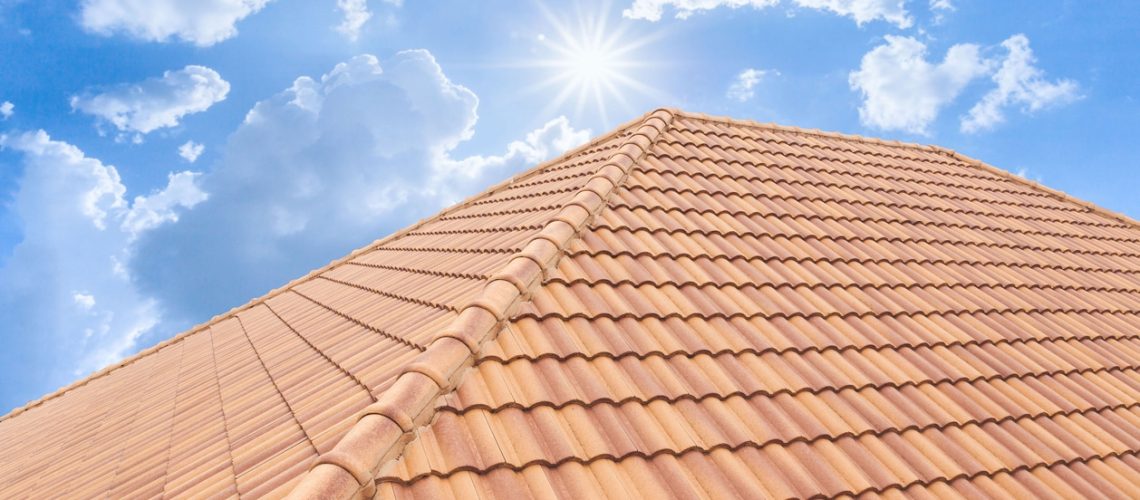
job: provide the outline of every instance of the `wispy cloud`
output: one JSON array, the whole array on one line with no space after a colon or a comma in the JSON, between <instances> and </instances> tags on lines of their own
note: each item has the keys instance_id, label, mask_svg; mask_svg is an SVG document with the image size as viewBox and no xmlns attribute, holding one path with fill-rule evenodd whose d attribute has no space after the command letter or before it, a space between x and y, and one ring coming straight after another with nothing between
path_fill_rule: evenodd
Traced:
<instances>
[{"instance_id":1,"label":"wispy cloud","mask_svg":"<svg viewBox=\"0 0 1140 500\"><path fill-rule=\"evenodd\" d=\"M755 87L766 77L770 74L780 75L778 71L774 71L749 68L738 73L726 91L726 97L739 102L745 102L751 100L755 95Z\"/></svg>"},{"instance_id":2,"label":"wispy cloud","mask_svg":"<svg viewBox=\"0 0 1140 500\"><path fill-rule=\"evenodd\" d=\"M862 25L872 21L881 20L893 24L899 28L908 28L914 23L905 8L905 0L793 0L798 6L829 11L839 15L852 18L857 24Z\"/></svg>"},{"instance_id":3,"label":"wispy cloud","mask_svg":"<svg viewBox=\"0 0 1140 500\"><path fill-rule=\"evenodd\" d=\"M661 19L667 7L675 9L675 17L679 19L685 19L697 12L711 10L721 7L737 8L748 7L760 9L778 5L779 0L634 0L630 7L622 11L623 17L634 19L641 19L655 22Z\"/></svg>"},{"instance_id":4,"label":"wispy cloud","mask_svg":"<svg viewBox=\"0 0 1140 500\"><path fill-rule=\"evenodd\" d=\"M366 0L337 0L336 4L338 9L342 11L344 17L341 23L336 27L337 31L341 33L350 40L354 41L358 39L362 28L372 15L367 6Z\"/></svg>"},{"instance_id":5,"label":"wispy cloud","mask_svg":"<svg viewBox=\"0 0 1140 500\"><path fill-rule=\"evenodd\" d=\"M944 22L947 14L956 10L956 8L950 0L929 0L929 9L934 14L933 23L937 25Z\"/></svg>"},{"instance_id":6,"label":"wispy cloud","mask_svg":"<svg viewBox=\"0 0 1140 500\"><path fill-rule=\"evenodd\" d=\"M905 0L792 0L793 4L799 7L825 11L851 18L860 25L877 20L881 20L894 24L900 28L910 27L914 22L905 8ZM685 19L696 13L724 7L734 9L747 7L762 9L778 5L781 0L634 0L630 7L622 11L625 18L659 21L667 8L673 8L676 18Z\"/></svg>"},{"instance_id":7,"label":"wispy cloud","mask_svg":"<svg viewBox=\"0 0 1140 500\"><path fill-rule=\"evenodd\" d=\"M953 11L957 9L950 0L929 0L929 8L933 11Z\"/></svg>"}]
</instances>

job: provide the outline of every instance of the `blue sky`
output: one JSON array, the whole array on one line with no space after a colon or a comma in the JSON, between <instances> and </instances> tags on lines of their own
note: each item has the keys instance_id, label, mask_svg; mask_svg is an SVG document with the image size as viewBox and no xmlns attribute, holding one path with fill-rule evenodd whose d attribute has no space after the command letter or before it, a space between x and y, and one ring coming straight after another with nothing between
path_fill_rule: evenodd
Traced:
<instances>
[{"instance_id":1,"label":"blue sky","mask_svg":"<svg viewBox=\"0 0 1140 500\"><path fill-rule=\"evenodd\" d=\"M226 310L489 185L658 106L800 126L942 145L1131 216L1140 217L1139 153L1140 9L1132 2L913 0L616 0L607 3L378 0L0 0L0 341L0 412L14 408Z\"/></svg>"}]
</instances>

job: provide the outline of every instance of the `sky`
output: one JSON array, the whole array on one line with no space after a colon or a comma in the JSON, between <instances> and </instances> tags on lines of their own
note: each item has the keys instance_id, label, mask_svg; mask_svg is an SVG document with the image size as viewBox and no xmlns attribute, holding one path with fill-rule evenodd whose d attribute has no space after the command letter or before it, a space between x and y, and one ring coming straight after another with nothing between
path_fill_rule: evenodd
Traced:
<instances>
[{"instance_id":1,"label":"sky","mask_svg":"<svg viewBox=\"0 0 1140 500\"><path fill-rule=\"evenodd\" d=\"M0 369L0 413L4 413L211 318L652 109L662 107L947 147L1131 217L1140 218L1140 94L1140 9L1134 1L982 0L618 0L593 2L358 0L0 0Z\"/></svg>"}]
</instances>

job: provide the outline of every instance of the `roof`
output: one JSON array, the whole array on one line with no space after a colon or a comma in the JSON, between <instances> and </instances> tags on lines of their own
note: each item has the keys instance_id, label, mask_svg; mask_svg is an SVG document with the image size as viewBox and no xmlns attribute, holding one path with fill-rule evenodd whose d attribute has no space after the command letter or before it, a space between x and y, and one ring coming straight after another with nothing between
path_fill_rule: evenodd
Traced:
<instances>
[{"instance_id":1,"label":"roof","mask_svg":"<svg viewBox=\"0 0 1140 500\"><path fill-rule=\"evenodd\" d=\"M46 488L61 496L423 496L801 497L875 494L942 497L1129 496L1140 489L1140 255L1138 223L944 149L658 110L554 161L548 162L141 354L14 412L0 421L0 449L22 451L0 455L0 497L35 496Z\"/></svg>"}]
</instances>

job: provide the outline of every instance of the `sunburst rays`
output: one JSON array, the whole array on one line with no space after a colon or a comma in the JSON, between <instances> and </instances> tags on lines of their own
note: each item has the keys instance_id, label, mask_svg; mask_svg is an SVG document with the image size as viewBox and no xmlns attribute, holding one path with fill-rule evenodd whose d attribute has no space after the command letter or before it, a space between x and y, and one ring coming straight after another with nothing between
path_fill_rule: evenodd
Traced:
<instances>
[{"instance_id":1,"label":"sunburst rays","mask_svg":"<svg viewBox=\"0 0 1140 500\"><path fill-rule=\"evenodd\" d=\"M629 97L632 93L649 96L657 101L665 99L662 92L639 79L640 70L662 66L662 63L648 60L642 52L647 46L661 37L664 32L658 31L651 35L631 38L628 32L629 25L622 22L610 23L611 6L608 1L601 3L597 12L587 12L577 3L575 11L576 19L570 20L564 15L557 15L544 5L539 4L552 33L537 36L541 52L538 59L524 62L519 66L540 69L547 73L546 77L525 89L529 92L555 91L542 115L549 115L561 110L572 101L574 114L580 117L589 112L596 112L604 125L610 125L611 105L620 106L626 113L633 113Z\"/></svg>"}]
</instances>

